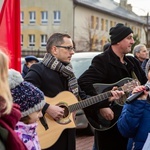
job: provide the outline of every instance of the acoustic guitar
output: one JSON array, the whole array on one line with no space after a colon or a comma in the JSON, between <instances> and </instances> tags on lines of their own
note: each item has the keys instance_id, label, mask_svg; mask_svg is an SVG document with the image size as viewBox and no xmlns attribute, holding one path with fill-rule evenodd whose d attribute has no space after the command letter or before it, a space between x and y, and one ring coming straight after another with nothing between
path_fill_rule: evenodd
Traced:
<instances>
[{"instance_id":1,"label":"acoustic guitar","mask_svg":"<svg viewBox=\"0 0 150 150\"><path fill-rule=\"evenodd\" d=\"M74 128L76 127L74 121L73 112L75 112L77 110L85 108L92 105L103 101L108 99L108 98L112 96L111 92L109 91L102 93L84 100L80 101L78 101L76 97L72 93L68 91L66 91L59 93L56 97L52 98L46 97L46 102L52 105L57 105L63 108L64 108L64 115L62 119L55 121L52 117L47 114L44 115L45 120L47 128L46 131L43 126L40 122L39 122L37 130L38 135L41 147L43 149L50 147L57 141L63 131L68 128ZM135 80L130 81L130 83L128 79L126 79L126 84L125 84L121 87L118 89L125 91L131 91L135 86L137 81Z\"/></svg>"},{"instance_id":2,"label":"acoustic guitar","mask_svg":"<svg viewBox=\"0 0 150 150\"><path fill-rule=\"evenodd\" d=\"M93 85L95 89L98 94L101 93L108 91L114 87L115 86L119 87L119 89L121 88L125 93L125 95L124 95L118 100L113 101L110 107L114 113L114 119L112 120L107 120L101 116L100 112L99 114L99 109L95 110L91 110L89 114L89 111L87 116L86 111L85 114L88 120L92 127L96 129L96 130L103 131L107 130L111 128L116 124L119 117L121 113L123 106L125 103L127 98L135 86L139 85L140 84L138 80L134 80L130 78L125 78L115 83L111 84L103 84L99 83L93 84ZM126 82L128 81L129 83ZM127 87L128 86L130 87Z\"/></svg>"}]
</instances>

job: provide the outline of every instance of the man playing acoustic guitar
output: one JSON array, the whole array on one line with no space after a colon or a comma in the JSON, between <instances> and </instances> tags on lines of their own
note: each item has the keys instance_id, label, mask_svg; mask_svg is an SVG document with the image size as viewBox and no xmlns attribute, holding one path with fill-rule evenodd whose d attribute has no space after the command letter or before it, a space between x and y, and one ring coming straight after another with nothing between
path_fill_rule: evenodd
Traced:
<instances>
[{"instance_id":1,"label":"man playing acoustic guitar","mask_svg":"<svg viewBox=\"0 0 150 150\"><path fill-rule=\"evenodd\" d=\"M42 62L32 65L29 71L25 77L25 80L32 83L39 88L44 92L45 96L53 98L58 94L62 92L63 91L69 91L73 93L70 99L70 100L76 96L76 97L80 96L82 100L83 99L87 98L87 97L84 92L81 92L78 86L77 80L74 75L71 64L70 63L71 58L74 53L74 49L75 47L70 36L66 34L56 33L52 35L51 35L49 39L48 40L46 50L47 48L47 52L44 57ZM53 120L53 122L49 124L49 126L46 125L45 128L48 129L41 134L43 141L39 141L45 143L45 145L49 145L49 147L41 145L42 149L53 150L74 150L76 149L75 138L76 137L75 132L75 126L74 126L64 129L56 142L52 141L55 137L53 134L57 132L66 124L70 124L71 123L67 121L62 119L68 112L64 109L68 106L64 103L63 107L62 107L58 105L54 105L50 103L45 105L42 111L48 113L46 114L44 115L47 116L47 122L49 122L49 120ZM115 91L111 91L112 96L110 100L119 99L123 93L123 91L119 91L117 90ZM59 99L61 103L63 103L64 97L69 99L68 93L64 94L63 93L62 100L60 97ZM48 132L52 127L53 129L53 133L48 133ZM68 110L71 110L70 106ZM47 114L50 116L48 118ZM55 122L55 124L52 123ZM38 138L41 139L41 137Z\"/></svg>"},{"instance_id":2,"label":"man playing acoustic guitar","mask_svg":"<svg viewBox=\"0 0 150 150\"><path fill-rule=\"evenodd\" d=\"M145 74L141 68L138 61L133 57L131 56L126 56L124 55L130 52L131 52L131 48L134 42L133 36L133 32L130 28L123 25L123 24L120 23L116 25L117 26L111 28L109 33L110 35L111 42L111 46L103 53L95 57L92 61L92 63L88 70L85 71L79 78L78 82L82 90L83 90L88 94L92 96L97 94L98 93L97 89L94 88L93 84L98 83L104 83L108 85L109 84L115 83L122 79L127 77L130 78L136 78L141 82L139 83L144 84L146 82L146 78ZM117 128L116 123L117 120L114 121L115 115L119 116L121 112L122 108L122 106L119 107L118 106L116 110L112 109L118 105L111 103L113 104L108 104L103 108L102 108L97 105L90 106L89 108L85 109L85 112L88 119L95 128L97 128L95 132L95 143L94 147L95 146L94 150L126 150L127 142L127 138L124 138L119 132ZM111 121L115 124L113 125L109 122L106 121ZM104 131L101 127L103 126L105 125Z\"/></svg>"}]
</instances>

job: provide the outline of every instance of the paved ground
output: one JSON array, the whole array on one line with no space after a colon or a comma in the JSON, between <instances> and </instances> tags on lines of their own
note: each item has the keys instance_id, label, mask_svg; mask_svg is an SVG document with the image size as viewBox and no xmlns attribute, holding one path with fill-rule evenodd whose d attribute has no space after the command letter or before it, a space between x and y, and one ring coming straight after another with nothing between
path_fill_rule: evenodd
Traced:
<instances>
[{"instance_id":1,"label":"paved ground","mask_svg":"<svg viewBox=\"0 0 150 150\"><path fill-rule=\"evenodd\" d=\"M77 131L76 142L76 150L92 150L93 142L93 138L95 137L87 135L85 135L87 134L83 132L85 131L79 130Z\"/></svg>"}]
</instances>

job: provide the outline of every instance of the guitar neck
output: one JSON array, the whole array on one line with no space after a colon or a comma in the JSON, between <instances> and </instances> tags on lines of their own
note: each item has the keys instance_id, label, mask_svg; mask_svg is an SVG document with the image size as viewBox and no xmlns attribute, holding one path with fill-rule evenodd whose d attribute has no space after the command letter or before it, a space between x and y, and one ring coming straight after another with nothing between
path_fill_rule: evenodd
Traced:
<instances>
[{"instance_id":1,"label":"guitar neck","mask_svg":"<svg viewBox=\"0 0 150 150\"><path fill-rule=\"evenodd\" d=\"M80 101L77 103L73 104L68 107L70 112L73 112L77 110L82 109L97 103L107 99L111 96L112 96L111 91L107 91L107 92L102 93L95 96L89 98L82 101ZM121 80L117 83L123 82L124 83L123 86L118 86L118 90L126 92L130 92L132 91L134 87L138 85L138 81L136 79L131 81L130 80L132 79L128 78L126 78ZM99 86L102 84L96 84ZM116 84L115 82L114 87Z\"/></svg>"},{"instance_id":2,"label":"guitar neck","mask_svg":"<svg viewBox=\"0 0 150 150\"><path fill-rule=\"evenodd\" d=\"M109 91L107 92L105 92L103 93L89 98L78 102L78 103L73 104L69 106L69 111L72 112L76 111L77 110L85 108L92 105L100 102L107 99L111 96L112 96L111 92Z\"/></svg>"}]
</instances>

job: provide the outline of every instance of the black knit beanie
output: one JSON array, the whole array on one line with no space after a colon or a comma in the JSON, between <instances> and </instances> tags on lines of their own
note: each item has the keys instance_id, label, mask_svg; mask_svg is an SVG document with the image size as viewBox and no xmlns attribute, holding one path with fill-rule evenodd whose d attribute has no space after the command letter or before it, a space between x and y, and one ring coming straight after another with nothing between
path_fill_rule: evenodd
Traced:
<instances>
[{"instance_id":1,"label":"black knit beanie","mask_svg":"<svg viewBox=\"0 0 150 150\"><path fill-rule=\"evenodd\" d=\"M111 41L111 45L117 44L119 42L129 35L130 33L134 33L133 32L131 29L131 28L124 26L124 24L118 23L116 26L111 28L109 32Z\"/></svg>"}]
</instances>

